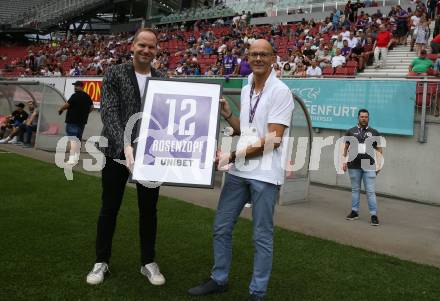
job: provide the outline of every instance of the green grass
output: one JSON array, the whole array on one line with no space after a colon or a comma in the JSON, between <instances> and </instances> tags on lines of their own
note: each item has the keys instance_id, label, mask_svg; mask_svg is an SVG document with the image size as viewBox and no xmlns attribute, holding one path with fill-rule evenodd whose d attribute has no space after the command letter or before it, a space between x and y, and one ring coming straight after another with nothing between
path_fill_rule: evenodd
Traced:
<instances>
[{"instance_id":1,"label":"green grass","mask_svg":"<svg viewBox=\"0 0 440 301\"><path fill-rule=\"evenodd\" d=\"M251 236L251 221L239 220L234 233L234 254L229 290L226 294L195 299L187 297L186 290L208 276L212 264L211 231L214 211L164 197L160 199L157 259L167 280L166 286L153 288L139 273L139 252L137 222L138 213L134 189L128 188L120 213L114 241L111 274L102 285L93 287L85 284L85 276L93 264L96 221L100 204L100 178L74 173L74 181L66 181L62 170L52 165L11 154L0 154L0 300L233 300L244 300L247 296L247 289L251 274L253 251ZM404 261L277 228L275 235L275 250L273 270L267 300L440 300L440 269Z\"/></svg>"}]
</instances>

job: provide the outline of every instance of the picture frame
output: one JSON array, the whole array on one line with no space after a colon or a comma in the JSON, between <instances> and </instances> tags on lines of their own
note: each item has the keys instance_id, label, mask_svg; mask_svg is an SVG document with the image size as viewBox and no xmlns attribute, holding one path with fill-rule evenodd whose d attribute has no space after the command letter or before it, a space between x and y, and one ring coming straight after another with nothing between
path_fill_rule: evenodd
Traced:
<instances>
[{"instance_id":1,"label":"picture frame","mask_svg":"<svg viewBox=\"0 0 440 301\"><path fill-rule=\"evenodd\" d=\"M137 141L134 146L135 161L133 169L132 180L142 183L157 183L163 185L208 188L213 188L215 167L214 161L217 144L217 139L219 128L220 99L223 88L221 84L213 83L205 83L187 80L148 78L142 99L142 107L141 120L138 124Z\"/></svg>"}]
</instances>

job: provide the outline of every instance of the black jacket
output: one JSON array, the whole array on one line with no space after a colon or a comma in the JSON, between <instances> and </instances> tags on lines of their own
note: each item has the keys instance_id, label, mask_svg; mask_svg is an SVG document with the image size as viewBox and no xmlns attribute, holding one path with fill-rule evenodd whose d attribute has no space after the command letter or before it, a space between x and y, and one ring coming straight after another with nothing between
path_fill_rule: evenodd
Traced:
<instances>
[{"instance_id":1,"label":"black jacket","mask_svg":"<svg viewBox=\"0 0 440 301\"><path fill-rule=\"evenodd\" d=\"M123 152L124 146L124 133L126 125L131 116L141 111L141 97L133 64L131 62L112 66L104 73L102 88L101 113L101 117L103 124L102 135L108 139L108 146L100 150L108 157L115 158L119 158ZM151 73L152 77L163 77L158 71L151 69ZM131 136L131 143L135 137L137 126L135 126Z\"/></svg>"}]
</instances>

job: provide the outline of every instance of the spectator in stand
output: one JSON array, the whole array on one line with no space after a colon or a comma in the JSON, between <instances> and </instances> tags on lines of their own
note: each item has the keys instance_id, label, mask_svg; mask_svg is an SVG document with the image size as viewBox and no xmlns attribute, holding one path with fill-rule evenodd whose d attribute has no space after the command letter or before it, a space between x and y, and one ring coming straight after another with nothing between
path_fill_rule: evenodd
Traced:
<instances>
[{"instance_id":1,"label":"spectator in stand","mask_svg":"<svg viewBox=\"0 0 440 301\"><path fill-rule=\"evenodd\" d=\"M428 21L426 20L425 16L422 16L418 25L415 29L414 33L415 37L415 43L417 55L419 55L421 50L425 49L430 33L428 25Z\"/></svg>"},{"instance_id":2,"label":"spectator in stand","mask_svg":"<svg viewBox=\"0 0 440 301\"><path fill-rule=\"evenodd\" d=\"M250 74L252 73L250 65L248 61L248 56L246 53L242 58L239 65L239 70L238 75L239 73L240 77L246 77Z\"/></svg>"},{"instance_id":3,"label":"spectator in stand","mask_svg":"<svg viewBox=\"0 0 440 301\"><path fill-rule=\"evenodd\" d=\"M415 13L411 16L410 21L410 32L411 42L410 51L413 51L416 37L415 32L416 27L419 25L421 16L421 12L419 11L415 11Z\"/></svg>"},{"instance_id":4,"label":"spectator in stand","mask_svg":"<svg viewBox=\"0 0 440 301\"><path fill-rule=\"evenodd\" d=\"M357 45L358 41L358 38L352 33L354 32L350 32L350 33L349 37L344 40L347 41L348 41L348 47L353 48Z\"/></svg>"},{"instance_id":5,"label":"spectator in stand","mask_svg":"<svg viewBox=\"0 0 440 301\"><path fill-rule=\"evenodd\" d=\"M351 48L348 45L348 40L344 40L343 43L343 48L341 49L341 53L344 57L348 57L349 56L351 52Z\"/></svg>"},{"instance_id":6,"label":"spectator in stand","mask_svg":"<svg viewBox=\"0 0 440 301\"><path fill-rule=\"evenodd\" d=\"M355 22L357 19L358 11L361 7L362 8L366 6L358 0L357 1L357 2L353 4L352 5L352 17L350 19L351 22Z\"/></svg>"},{"instance_id":7,"label":"spectator in stand","mask_svg":"<svg viewBox=\"0 0 440 301\"><path fill-rule=\"evenodd\" d=\"M349 58L355 60L358 64L358 70L361 71L365 68L363 55L364 49L365 48L361 46L361 42L359 41L355 48L352 48Z\"/></svg>"},{"instance_id":8,"label":"spectator in stand","mask_svg":"<svg viewBox=\"0 0 440 301\"><path fill-rule=\"evenodd\" d=\"M437 0L428 0L427 2L428 12L428 16L430 19L434 19L435 17L436 6L437 4Z\"/></svg>"},{"instance_id":9,"label":"spectator in stand","mask_svg":"<svg viewBox=\"0 0 440 301\"><path fill-rule=\"evenodd\" d=\"M380 68L385 66L388 52L388 48L390 47L392 41L391 37L392 37L390 32L386 30L386 29L385 25L380 25L378 35L377 33L377 38L374 44L374 55L376 68Z\"/></svg>"},{"instance_id":10,"label":"spectator in stand","mask_svg":"<svg viewBox=\"0 0 440 301\"><path fill-rule=\"evenodd\" d=\"M345 64L346 62L346 57L341 54L341 49L336 49L336 54L332 59L332 67L335 68L336 68Z\"/></svg>"},{"instance_id":11,"label":"spectator in stand","mask_svg":"<svg viewBox=\"0 0 440 301\"><path fill-rule=\"evenodd\" d=\"M232 20L232 23L234 27L239 27L241 18L239 14L237 13L236 13Z\"/></svg>"},{"instance_id":12,"label":"spectator in stand","mask_svg":"<svg viewBox=\"0 0 440 301\"><path fill-rule=\"evenodd\" d=\"M76 62L73 67L69 72L69 76L80 76L82 75L81 70L78 64Z\"/></svg>"},{"instance_id":13,"label":"spectator in stand","mask_svg":"<svg viewBox=\"0 0 440 301\"><path fill-rule=\"evenodd\" d=\"M293 76L298 77L306 77L307 75L306 69L304 64L301 61L299 64L298 62L295 72L294 71Z\"/></svg>"},{"instance_id":14,"label":"spectator in stand","mask_svg":"<svg viewBox=\"0 0 440 301\"><path fill-rule=\"evenodd\" d=\"M351 0L348 0L348 1L345 6L344 9L344 11L345 19L349 19L352 14L352 7Z\"/></svg>"},{"instance_id":15,"label":"spectator in stand","mask_svg":"<svg viewBox=\"0 0 440 301\"><path fill-rule=\"evenodd\" d=\"M420 0L419 0L414 1L416 2L416 10L417 10L423 13L424 14L426 13L427 15L427 8L425 4Z\"/></svg>"},{"instance_id":16,"label":"spectator in stand","mask_svg":"<svg viewBox=\"0 0 440 301\"><path fill-rule=\"evenodd\" d=\"M9 120L9 124L4 127L11 129L11 133L5 138L0 140L0 144L9 143L16 144L18 141L17 135L19 134L20 128L20 127L24 121L26 121L29 116L27 112L23 111L25 106L23 103L19 103L16 105L17 109L9 116L7 116L7 118ZM5 132L5 129L1 130Z\"/></svg>"},{"instance_id":17,"label":"spectator in stand","mask_svg":"<svg viewBox=\"0 0 440 301\"><path fill-rule=\"evenodd\" d=\"M318 77L322 76L322 71L318 64L316 60L312 60L311 62L311 66L308 67L306 73L307 77Z\"/></svg>"},{"instance_id":18,"label":"spectator in stand","mask_svg":"<svg viewBox=\"0 0 440 301\"><path fill-rule=\"evenodd\" d=\"M231 49L226 49L226 54L223 59L222 65L223 65L222 69L221 74L225 76L234 75L238 74L238 69L239 65L238 64L237 57L233 55L232 56Z\"/></svg>"},{"instance_id":19,"label":"spectator in stand","mask_svg":"<svg viewBox=\"0 0 440 301\"><path fill-rule=\"evenodd\" d=\"M91 71L96 73L97 75L102 74L103 70L103 69L101 64L97 58L96 58L88 65L87 70Z\"/></svg>"},{"instance_id":20,"label":"spectator in stand","mask_svg":"<svg viewBox=\"0 0 440 301\"><path fill-rule=\"evenodd\" d=\"M396 36L398 40L398 44L401 45L406 45L406 41L408 32L408 25L407 27L408 19L408 14L405 10L404 11L400 5L396 5L396 13L394 17L396 18L397 22Z\"/></svg>"},{"instance_id":21,"label":"spectator in stand","mask_svg":"<svg viewBox=\"0 0 440 301\"><path fill-rule=\"evenodd\" d=\"M286 62L283 66L282 73L281 77L287 77L291 76L292 71L291 66L289 62Z\"/></svg>"},{"instance_id":22,"label":"spectator in stand","mask_svg":"<svg viewBox=\"0 0 440 301\"><path fill-rule=\"evenodd\" d=\"M369 37L368 39L367 37L367 42L363 47L363 54L362 54L365 65L369 65L373 64L374 52L374 45L373 41L371 37Z\"/></svg>"},{"instance_id":23,"label":"spectator in stand","mask_svg":"<svg viewBox=\"0 0 440 301\"><path fill-rule=\"evenodd\" d=\"M216 65L215 63L212 67L211 65L211 71L213 72L214 76L216 76L220 75L221 70L221 66L218 62Z\"/></svg>"},{"instance_id":24,"label":"spectator in stand","mask_svg":"<svg viewBox=\"0 0 440 301\"><path fill-rule=\"evenodd\" d=\"M329 50L327 46L324 47L324 52L323 54L318 56L317 59L317 60L319 63L320 68L323 69L332 65L331 64L332 57L329 52Z\"/></svg>"},{"instance_id":25,"label":"spectator in stand","mask_svg":"<svg viewBox=\"0 0 440 301\"><path fill-rule=\"evenodd\" d=\"M344 47L343 44L344 40L343 42L343 35L341 34L339 34L336 41L333 43L335 44L333 44L336 49L340 48L338 49L340 49Z\"/></svg>"},{"instance_id":26,"label":"spectator in stand","mask_svg":"<svg viewBox=\"0 0 440 301\"><path fill-rule=\"evenodd\" d=\"M277 78L280 78L282 74L282 71L280 67L277 63L274 63L273 66L273 71L274 71Z\"/></svg>"},{"instance_id":27,"label":"spectator in stand","mask_svg":"<svg viewBox=\"0 0 440 301\"><path fill-rule=\"evenodd\" d=\"M206 55L210 55L213 54L213 50L214 51L212 47L210 42L206 42L204 45L203 53Z\"/></svg>"},{"instance_id":28,"label":"spectator in stand","mask_svg":"<svg viewBox=\"0 0 440 301\"><path fill-rule=\"evenodd\" d=\"M55 69L53 73L53 76L58 77L62 76L62 74L61 70L59 66L55 67Z\"/></svg>"},{"instance_id":29,"label":"spectator in stand","mask_svg":"<svg viewBox=\"0 0 440 301\"><path fill-rule=\"evenodd\" d=\"M211 67L208 67L205 72L204 75L207 76L214 76L214 74L211 69Z\"/></svg>"},{"instance_id":30,"label":"spectator in stand","mask_svg":"<svg viewBox=\"0 0 440 301\"><path fill-rule=\"evenodd\" d=\"M339 24L341 15L341 11L340 10L335 8L333 13L332 20L333 30L335 31L339 30Z\"/></svg>"},{"instance_id":31,"label":"spectator in stand","mask_svg":"<svg viewBox=\"0 0 440 301\"><path fill-rule=\"evenodd\" d=\"M438 54L440 51L440 34L437 34L432 40L430 44L431 45L432 53L434 54Z\"/></svg>"},{"instance_id":32,"label":"spectator in stand","mask_svg":"<svg viewBox=\"0 0 440 301\"><path fill-rule=\"evenodd\" d=\"M184 72L183 68L183 64L179 62L178 62L174 72L175 77L176 76L182 76Z\"/></svg>"},{"instance_id":33,"label":"spectator in stand","mask_svg":"<svg viewBox=\"0 0 440 301\"><path fill-rule=\"evenodd\" d=\"M424 49L420 51L420 56L414 59L409 67L409 71L408 75L411 76L426 76L431 72L435 73L433 71L433 69L434 65L431 59L427 58L427 54L426 50L425 51Z\"/></svg>"}]
</instances>

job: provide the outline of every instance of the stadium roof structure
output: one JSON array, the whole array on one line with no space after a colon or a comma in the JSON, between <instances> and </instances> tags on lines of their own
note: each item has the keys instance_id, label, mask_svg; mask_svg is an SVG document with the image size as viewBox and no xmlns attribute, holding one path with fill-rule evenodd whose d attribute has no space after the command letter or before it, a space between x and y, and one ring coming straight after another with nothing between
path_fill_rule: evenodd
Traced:
<instances>
[{"instance_id":1,"label":"stadium roof structure","mask_svg":"<svg viewBox=\"0 0 440 301\"><path fill-rule=\"evenodd\" d=\"M16 32L31 33L47 33L56 30L70 29L72 24L91 23L95 24L100 21L108 26L95 26L95 30L102 28L110 28L109 23L114 24L127 23L132 19L139 19L146 18L147 14L159 17L178 12L185 8L189 8L191 4L194 6L202 6L205 0L198 0L194 1L188 0L184 1L172 0L29 0L25 1L13 0L0 0L0 33ZM102 15L110 16L110 18L103 18ZM207 1L212 5L212 0Z\"/></svg>"}]
</instances>

